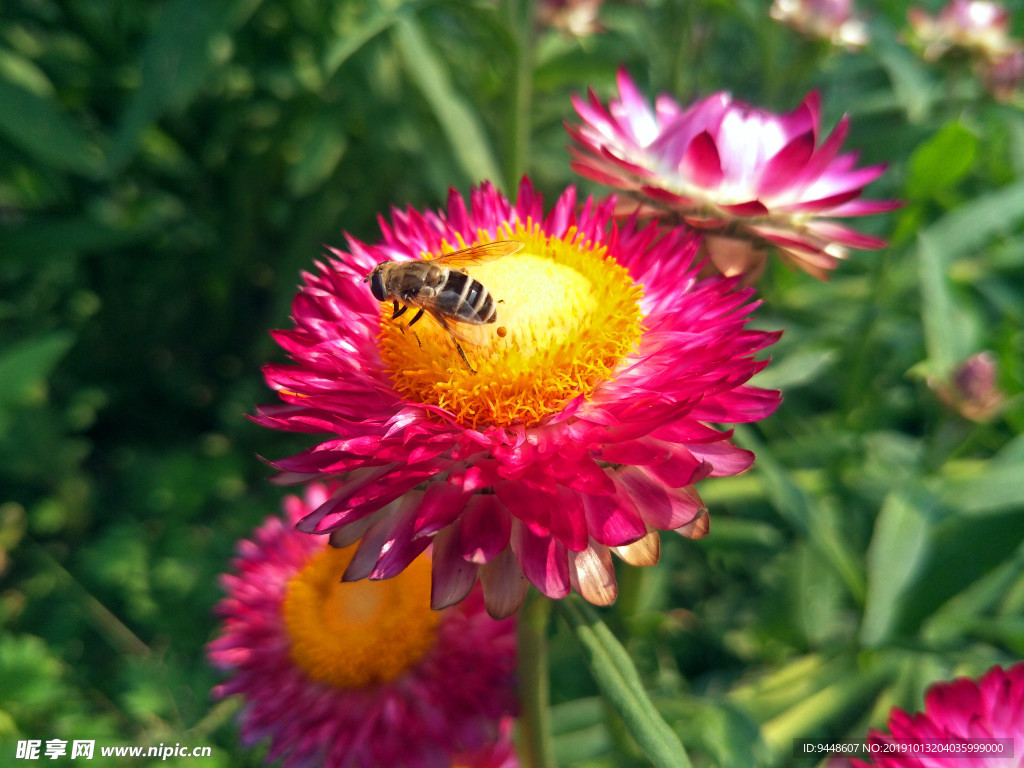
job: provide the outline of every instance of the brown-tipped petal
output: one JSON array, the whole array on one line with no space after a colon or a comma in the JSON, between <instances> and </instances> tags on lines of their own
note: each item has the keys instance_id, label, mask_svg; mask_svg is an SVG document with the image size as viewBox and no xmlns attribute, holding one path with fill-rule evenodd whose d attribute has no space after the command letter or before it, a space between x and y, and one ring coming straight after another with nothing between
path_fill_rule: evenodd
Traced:
<instances>
[{"instance_id":1,"label":"brown-tipped petal","mask_svg":"<svg viewBox=\"0 0 1024 768\"><path fill-rule=\"evenodd\" d=\"M742 283L743 287L753 284L763 272L767 261L767 249L755 247L752 241L717 235L705 235L702 246L719 273L727 277L740 275L745 276Z\"/></svg>"},{"instance_id":2,"label":"brown-tipped petal","mask_svg":"<svg viewBox=\"0 0 1024 768\"><path fill-rule=\"evenodd\" d=\"M657 531L650 531L647 535L637 541L630 544L611 548L613 551L627 563L634 566L648 566L656 564L660 557L660 539Z\"/></svg>"},{"instance_id":3,"label":"brown-tipped petal","mask_svg":"<svg viewBox=\"0 0 1024 768\"><path fill-rule=\"evenodd\" d=\"M673 530L683 536L692 539L700 539L707 535L710 531L710 517L705 509L699 516L689 523Z\"/></svg>"},{"instance_id":4,"label":"brown-tipped petal","mask_svg":"<svg viewBox=\"0 0 1024 768\"><path fill-rule=\"evenodd\" d=\"M519 567L511 547L507 547L496 557L480 568L480 575L487 613L494 619L502 619L513 615L523 603L529 587L529 583Z\"/></svg>"},{"instance_id":5,"label":"brown-tipped petal","mask_svg":"<svg viewBox=\"0 0 1024 768\"><path fill-rule=\"evenodd\" d=\"M617 586L610 551L607 547L592 541L586 549L578 552L569 551L569 572L572 586L582 597L592 604L602 606L611 605L617 598Z\"/></svg>"}]
</instances>

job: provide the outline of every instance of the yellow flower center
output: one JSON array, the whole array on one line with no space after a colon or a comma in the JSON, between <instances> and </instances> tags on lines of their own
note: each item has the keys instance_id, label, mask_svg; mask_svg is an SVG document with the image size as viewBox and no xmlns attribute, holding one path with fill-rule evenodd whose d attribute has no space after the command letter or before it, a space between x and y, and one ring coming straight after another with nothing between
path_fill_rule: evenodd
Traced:
<instances>
[{"instance_id":1,"label":"yellow flower center","mask_svg":"<svg viewBox=\"0 0 1024 768\"><path fill-rule=\"evenodd\" d=\"M291 641L291 659L313 678L342 689L359 689L393 679L417 663L434 644L441 613L429 609L430 561L426 556L418 558L398 576L387 580L341 583L341 577L356 550L354 545L345 549L323 548L289 583L283 609L285 624Z\"/></svg>"},{"instance_id":2,"label":"yellow flower center","mask_svg":"<svg viewBox=\"0 0 1024 768\"><path fill-rule=\"evenodd\" d=\"M627 270L607 255L605 247L590 243L572 227L562 239L545 235L539 225L530 222L505 225L498 238L523 242L522 250L491 262L467 268L469 277L485 286L496 303L497 317L493 323L476 326L447 317L446 321L461 336L474 335L473 342L460 342L471 367L460 356L454 338L438 323L426 318L410 328L405 326L416 310L411 306L407 315L392 321L392 305L383 305L379 345L384 363L397 391L408 400L435 405L454 413L459 422L475 429L492 425L535 424L579 395L589 396L639 344L642 316L639 305L644 290L633 282ZM492 240L486 232L480 232L476 245ZM461 242L451 249L446 242L443 254L464 246Z\"/></svg>"}]
</instances>

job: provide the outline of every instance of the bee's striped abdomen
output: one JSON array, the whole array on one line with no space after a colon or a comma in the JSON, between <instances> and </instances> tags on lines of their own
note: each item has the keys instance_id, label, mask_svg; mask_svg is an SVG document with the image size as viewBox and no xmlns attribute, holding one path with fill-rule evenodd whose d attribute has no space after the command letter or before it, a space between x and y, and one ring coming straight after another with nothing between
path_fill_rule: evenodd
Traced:
<instances>
[{"instance_id":1,"label":"bee's striped abdomen","mask_svg":"<svg viewBox=\"0 0 1024 768\"><path fill-rule=\"evenodd\" d=\"M466 274L455 270L451 270L443 287L436 299L437 307L442 313L453 316L459 321L474 324L482 324L494 322L497 314L495 304L486 287Z\"/></svg>"}]
</instances>

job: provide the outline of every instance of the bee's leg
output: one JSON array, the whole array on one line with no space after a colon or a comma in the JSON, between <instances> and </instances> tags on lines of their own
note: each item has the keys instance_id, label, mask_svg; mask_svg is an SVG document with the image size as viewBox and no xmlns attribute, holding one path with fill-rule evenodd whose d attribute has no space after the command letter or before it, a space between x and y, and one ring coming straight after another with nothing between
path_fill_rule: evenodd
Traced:
<instances>
[{"instance_id":1,"label":"bee's leg","mask_svg":"<svg viewBox=\"0 0 1024 768\"><path fill-rule=\"evenodd\" d=\"M432 313L432 315L438 322L449 334L462 359L471 373L476 373L469 360L455 333L450 326L441 315Z\"/></svg>"},{"instance_id":2,"label":"bee's leg","mask_svg":"<svg viewBox=\"0 0 1024 768\"><path fill-rule=\"evenodd\" d=\"M402 306L400 310L399 306L399 302L395 301L393 303L393 312L392 319L396 319L406 312L408 308L408 305Z\"/></svg>"},{"instance_id":3,"label":"bee's leg","mask_svg":"<svg viewBox=\"0 0 1024 768\"><path fill-rule=\"evenodd\" d=\"M424 309L420 308L408 325L410 327L416 323L424 314ZM403 312L404 312L407 307L403 307Z\"/></svg>"},{"instance_id":4,"label":"bee's leg","mask_svg":"<svg viewBox=\"0 0 1024 768\"><path fill-rule=\"evenodd\" d=\"M476 373L469 361L461 345L457 340L453 339L456 347L462 359L471 373Z\"/></svg>"}]
</instances>

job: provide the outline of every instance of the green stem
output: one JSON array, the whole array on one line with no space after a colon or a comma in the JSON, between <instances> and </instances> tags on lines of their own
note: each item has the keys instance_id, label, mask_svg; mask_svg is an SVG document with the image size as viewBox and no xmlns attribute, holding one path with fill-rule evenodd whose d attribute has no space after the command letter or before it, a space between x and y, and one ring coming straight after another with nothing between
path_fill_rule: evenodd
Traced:
<instances>
[{"instance_id":1,"label":"green stem","mask_svg":"<svg viewBox=\"0 0 1024 768\"><path fill-rule=\"evenodd\" d=\"M508 4L511 27L515 34L514 75L510 121L511 125L511 139L506 164L506 180L508 193L514 194L520 179L527 170L527 161L530 151L533 61L534 0L510 0Z\"/></svg>"},{"instance_id":2,"label":"green stem","mask_svg":"<svg viewBox=\"0 0 1024 768\"><path fill-rule=\"evenodd\" d=\"M521 711L517 736L519 759L523 768L555 768L553 739L551 729L548 665L547 627L551 608L550 600L531 588L524 605L519 612L517 628L519 689Z\"/></svg>"}]
</instances>

